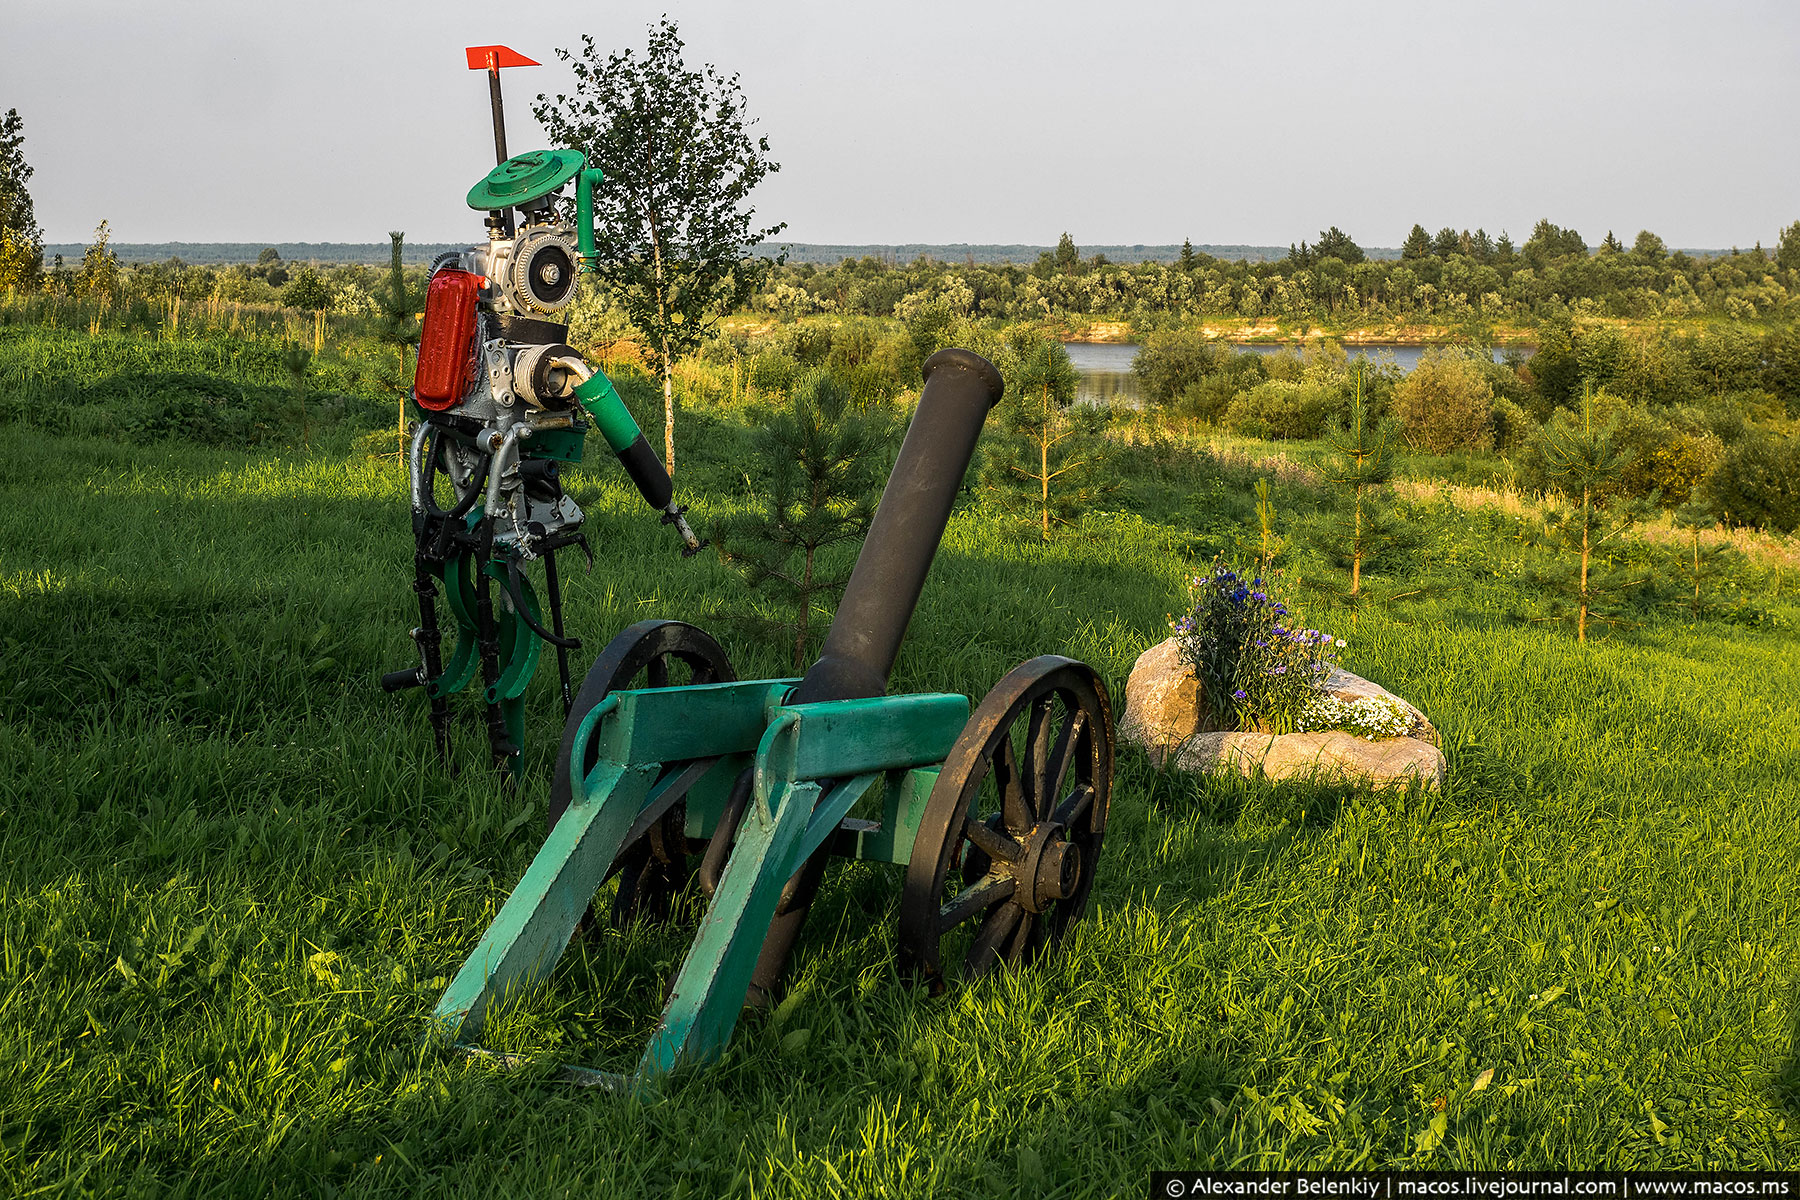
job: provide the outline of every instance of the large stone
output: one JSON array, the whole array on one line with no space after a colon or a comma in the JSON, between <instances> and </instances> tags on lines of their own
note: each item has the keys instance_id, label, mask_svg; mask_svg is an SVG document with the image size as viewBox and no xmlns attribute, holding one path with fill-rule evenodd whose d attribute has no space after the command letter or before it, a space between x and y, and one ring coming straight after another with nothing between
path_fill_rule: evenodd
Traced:
<instances>
[{"instance_id":1,"label":"large stone","mask_svg":"<svg viewBox=\"0 0 1800 1200\"><path fill-rule=\"evenodd\" d=\"M1216 728L1197 679L1180 657L1178 639L1170 638L1146 650L1136 661L1127 683L1125 711L1118 726L1118 736L1145 746L1157 764L1172 749L1200 731Z\"/></svg>"},{"instance_id":2,"label":"large stone","mask_svg":"<svg viewBox=\"0 0 1800 1200\"><path fill-rule=\"evenodd\" d=\"M1173 761L1178 768L1192 772L1209 772L1228 767L1249 778L1260 772L1272 780L1311 779L1323 781L1344 780L1376 787L1405 786L1415 780L1433 789L1442 785L1446 769L1445 757L1437 747L1417 738L1401 737L1370 741L1342 730L1278 735L1238 732L1197 733L1179 748Z\"/></svg>"},{"instance_id":3,"label":"large stone","mask_svg":"<svg viewBox=\"0 0 1800 1200\"><path fill-rule=\"evenodd\" d=\"M1351 779L1376 786L1403 785L1416 779L1434 787L1442 784L1446 767L1435 728L1418 708L1371 681L1335 667L1323 685L1328 693L1344 701L1376 696L1397 702L1414 717L1407 736L1372 741L1341 730L1281 735L1219 731L1199 684L1179 655L1179 642L1172 637L1147 650L1135 663L1126 687L1126 709L1117 729L1121 737L1143 746L1159 766L1173 754L1173 765L1188 771L1209 771L1229 766L1249 776L1259 771L1272 779L1311 777Z\"/></svg>"}]
</instances>

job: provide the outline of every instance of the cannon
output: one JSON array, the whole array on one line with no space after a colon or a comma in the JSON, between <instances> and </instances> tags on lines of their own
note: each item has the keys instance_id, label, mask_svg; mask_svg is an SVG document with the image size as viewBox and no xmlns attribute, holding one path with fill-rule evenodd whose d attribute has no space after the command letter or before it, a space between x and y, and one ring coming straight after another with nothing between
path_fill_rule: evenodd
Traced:
<instances>
[{"instance_id":1,"label":"cannon","mask_svg":"<svg viewBox=\"0 0 1800 1200\"><path fill-rule=\"evenodd\" d=\"M593 189L603 178L578 151L558 148L508 156L499 78L502 67L538 65L504 46L468 47L468 66L488 71L497 165L468 191L467 205L486 214L487 244L439 255L430 267L412 396L419 414L408 457L419 624L411 631L419 662L381 676L384 691L424 690L438 754L450 760L450 697L478 680L493 763L516 779L524 735L524 695L546 643L555 649L565 716L572 706L569 655L583 646L565 627L557 554L574 546L593 559L583 531L584 513L562 485L562 470L582 461L585 433L597 427L644 499L680 535L686 556L700 549L666 471L610 382L567 343L569 329L557 319L575 300L578 275L591 272L594 249ZM455 647L446 657L436 601L441 587L454 622ZM548 621L528 568L542 562ZM565 223L564 187L576 184L574 228Z\"/></svg>"},{"instance_id":2,"label":"cannon","mask_svg":"<svg viewBox=\"0 0 1800 1200\"><path fill-rule=\"evenodd\" d=\"M609 878L618 877L611 921L674 920L685 894L706 901L691 946L668 988L665 1007L634 1070L622 1074L569 1065L562 1073L574 1082L632 1091L648 1089L678 1067L706 1063L724 1051L743 1007L770 999L833 855L901 867L897 946L902 971L936 992L950 979L1026 963L1061 940L1092 894L1110 801L1115 729L1103 680L1083 662L1049 654L1011 670L974 709L963 694L886 695L888 679L985 419L1004 387L996 368L973 352L949 348L927 360L920 401L819 657L801 679L735 680L716 642L692 625L649 621L624 630L595 662L571 711L559 753L549 835L497 916L435 1006L432 1036L476 1054L487 1019L548 977ZM662 686L684 670L690 683Z\"/></svg>"}]
</instances>

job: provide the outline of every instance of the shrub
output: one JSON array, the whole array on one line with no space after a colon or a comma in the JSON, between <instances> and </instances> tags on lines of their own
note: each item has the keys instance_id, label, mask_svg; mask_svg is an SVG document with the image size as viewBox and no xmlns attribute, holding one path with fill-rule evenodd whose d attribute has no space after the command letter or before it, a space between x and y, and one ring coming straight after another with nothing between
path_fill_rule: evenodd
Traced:
<instances>
[{"instance_id":1,"label":"shrub","mask_svg":"<svg viewBox=\"0 0 1800 1200\"><path fill-rule=\"evenodd\" d=\"M1168 403L1181 396L1199 382L1219 372L1233 356L1228 347L1195 331L1177 331L1150 335L1133 363L1132 369L1139 379L1146 396L1154 403Z\"/></svg>"},{"instance_id":2,"label":"shrub","mask_svg":"<svg viewBox=\"0 0 1800 1200\"><path fill-rule=\"evenodd\" d=\"M1747 438L1726 451L1699 491L1728 524L1758 526L1790 533L1800 527L1800 440L1766 435Z\"/></svg>"},{"instance_id":3,"label":"shrub","mask_svg":"<svg viewBox=\"0 0 1800 1200\"><path fill-rule=\"evenodd\" d=\"M1539 424L1524 407L1508 397L1499 396L1494 400L1490 415L1490 425L1494 449L1504 455L1513 455L1525 450L1532 444L1538 433Z\"/></svg>"},{"instance_id":4,"label":"shrub","mask_svg":"<svg viewBox=\"0 0 1800 1200\"><path fill-rule=\"evenodd\" d=\"M752 388L765 393L784 394L792 387L796 373L796 365L792 359L774 350L762 350L751 359L746 372L746 382Z\"/></svg>"},{"instance_id":5,"label":"shrub","mask_svg":"<svg viewBox=\"0 0 1800 1200\"><path fill-rule=\"evenodd\" d=\"M1485 368L1462 351L1427 351L1414 369L1394 390L1392 407L1410 443L1438 455L1465 449L1486 449L1491 443L1490 421L1495 399Z\"/></svg>"},{"instance_id":6,"label":"shrub","mask_svg":"<svg viewBox=\"0 0 1800 1200\"><path fill-rule=\"evenodd\" d=\"M1277 733L1291 731L1307 704L1320 696L1342 642L1318 630L1289 628L1289 609L1268 593L1261 578L1243 579L1243 573L1215 560L1211 572L1190 579L1188 611L1172 622L1183 661L1193 669L1209 708L1221 728L1254 729Z\"/></svg>"},{"instance_id":7,"label":"shrub","mask_svg":"<svg viewBox=\"0 0 1800 1200\"><path fill-rule=\"evenodd\" d=\"M1341 417L1344 405L1341 387L1321 382L1271 379L1241 394L1226 407L1221 423L1230 431L1240 436L1270 439L1306 439L1318 437L1330 419Z\"/></svg>"},{"instance_id":8,"label":"shrub","mask_svg":"<svg viewBox=\"0 0 1800 1200\"><path fill-rule=\"evenodd\" d=\"M891 428L884 414L859 414L853 410L849 393L827 373L812 372L794 387L786 411L777 412L759 432L756 443L758 463L767 478L767 492L751 507L715 525L713 537L722 558L741 572L749 588L762 592L783 615L771 624L784 629L795 671L805 664L816 613L827 613L847 583L855 558L848 550L867 534L881 485Z\"/></svg>"}]
</instances>

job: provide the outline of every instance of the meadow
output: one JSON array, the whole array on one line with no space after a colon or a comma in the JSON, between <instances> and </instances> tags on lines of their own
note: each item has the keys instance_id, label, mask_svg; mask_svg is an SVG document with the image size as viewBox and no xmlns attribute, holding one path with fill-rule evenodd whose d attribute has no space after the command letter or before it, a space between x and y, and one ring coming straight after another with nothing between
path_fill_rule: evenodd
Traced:
<instances>
[{"instance_id":1,"label":"meadow","mask_svg":"<svg viewBox=\"0 0 1800 1200\"><path fill-rule=\"evenodd\" d=\"M0 1187L15 1195L1115 1195L1140 1193L1150 1170L1195 1167L1796 1167L1800 1098L1800 671L1793 539L1749 534L1712 614L1650 601L1588 645L1536 614L1523 580L1543 502L1507 489L1498 458L1403 462L1404 555L1374 577L1417 595L1309 616L1347 639L1345 665L1421 705L1441 731L1450 773L1442 792L1382 792L1164 774L1124 747L1093 908L1055 955L1025 971L927 997L893 969L898 875L868 863L832 872L802 939L779 1007L745 1016L724 1059L643 1102L555 1083L560 1062L600 1062L646 1032L680 938L638 928L584 943L494 1042L528 1061L510 1072L421 1044L425 1016L538 847L559 714L548 664L533 684L524 786L511 792L483 767L478 721L462 707L454 777L436 761L417 697L382 695L377 676L411 661L411 543L403 477L390 454L394 408L347 353L326 355L299 387L274 346L9 327L0 339ZM1328 569L1304 535L1331 514L1309 444L1221 439L1145 415L1107 430L1116 489L1048 543L972 491L954 514L891 687L981 695L1020 659L1054 651L1093 663L1120 709L1133 659L1164 636L1187 576L1246 535L1252 482L1267 477L1300 574ZM565 574L570 622L592 653L633 620L678 616L718 632L742 676L787 674L780 640L754 632L739 579L711 554L686 561L597 444L572 479L599 561ZM728 372L688 377L677 486L701 528L752 503L754 432L778 398L743 395ZM1675 585L1682 542L1666 527L1627 552ZM623 366L620 387L651 429L655 385Z\"/></svg>"}]
</instances>

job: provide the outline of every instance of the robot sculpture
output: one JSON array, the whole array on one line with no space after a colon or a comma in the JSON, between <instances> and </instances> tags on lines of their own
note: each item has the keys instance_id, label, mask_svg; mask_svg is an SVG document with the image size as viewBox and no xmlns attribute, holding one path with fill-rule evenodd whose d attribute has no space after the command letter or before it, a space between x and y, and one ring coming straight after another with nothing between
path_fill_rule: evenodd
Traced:
<instances>
[{"instance_id":1,"label":"robot sculpture","mask_svg":"<svg viewBox=\"0 0 1800 1200\"><path fill-rule=\"evenodd\" d=\"M602 178L576 150L558 149L507 155L499 77L503 67L538 65L503 46L470 47L469 67L489 71L497 166L467 193L470 208L487 212L487 245L440 255L430 269L412 398L422 415L410 442L409 465L419 623L412 632L421 663L382 676L384 690L425 689L437 750L449 760L450 696L480 678L488 739L495 766L517 773L523 738L523 698L545 642L555 648L565 715L572 702L568 655L581 644L565 632L557 553L575 545L593 559L582 530L583 512L562 486L561 469L581 461L589 424L598 429L648 504L679 532L686 556L701 548L673 497L671 480L608 379L567 344L568 327L556 319L575 299L578 274L592 271L594 248L592 189ZM440 586L455 623L455 647L446 659L437 605ZM576 224L563 221L563 188L576 183ZM549 618L527 571L541 561Z\"/></svg>"}]
</instances>

